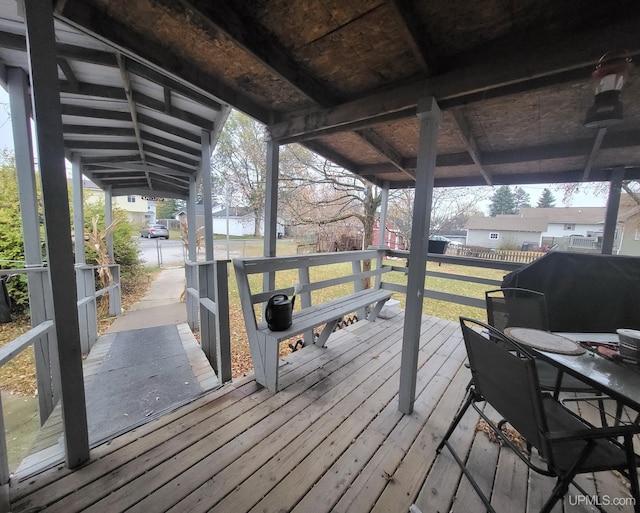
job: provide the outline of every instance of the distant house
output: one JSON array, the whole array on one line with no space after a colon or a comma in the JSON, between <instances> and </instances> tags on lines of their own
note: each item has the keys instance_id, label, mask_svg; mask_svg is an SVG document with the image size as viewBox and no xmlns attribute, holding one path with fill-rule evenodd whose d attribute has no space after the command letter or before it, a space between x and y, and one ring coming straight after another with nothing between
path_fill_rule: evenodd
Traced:
<instances>
[{"instance_id":1,"label":"distant house","mask_svg":"<svg viewBox=\"0 0 640 513\"><path fill-rule=\"evenodd\" d=\"M212 212L213 234L227 234L227 222L230 236L253 236L255 228L255 216L251 209L244 207L227 207L223 205L212 205ZM196 224L197 229L204 227L204 205L200 204L195 204ZM281 220L279 218L276 232L284 234L285 228ZM182 211L177 214L177 219L186 220L186 212ZM264 220L260 220L260 235L264 235Z\"/></svg>"},{"instance_id":2,"label":"distant house","mask_svg":"<svg viewBox=\"0 0 640 513\"><path fill-rule=\"evenodd\" d=\"M518 214L489 217L478 215L471 217L467 224L467 245L494 248L509 246L533 250L546 247L558 247L558 249L583 251L597 251L601 247L606 207L557 207L555 208L522 208ZM622 202L614 244L614 253L640 254L640 243L636 249L630 242L625 246L624 238L635 238L636 234L628 235L629 223L640 220L639 209L633 213L628 203ZM640 240L640 225L637 236Z\"/></svg>"},{"instance_id":3,"label":"distant house","mask_svg":"<svg viewBox=\"0 0 640 513\"><path fill-rule=\"evenodd\" d=\"M376 220L373 230L373 245L379 245L388 247L393 250L402 250L406 249L404 237L401 235L399 230L393 221L387 220L382 241L380 239L380 229L379 220Z\"/></svg>"},{"instance_id":4,"label":"distant house","mask_svg":"<svg viewBox=\"0 0 640 513\"><path fill-rule=\"evenodd\" d=\"M119 209L125 212L129 221L135 226L140 226L155 223L156 219L156 210L155 201L146 199L139 195L126 195L124 196L113 196L112 201L113 208ZM84 178L83 183L83 194L86 202L99 201L104 201L104 192L90 180Z\"/></svg>"},{"instance_id":5,"label":"distant house","mask_svg":"<svg viewBox=\"0 0 640 513\"><path fill-rule=\"evenodd\" d=\"M525 218L518 215L500 215L493 217L485 217L481 215L475 215L470 218L466 225L467 233L466 245L497 249L507 245L520 247L530 245L537 247L541 246L542 235L548 227L547 218Z\"/></svg>"}]
</instances>

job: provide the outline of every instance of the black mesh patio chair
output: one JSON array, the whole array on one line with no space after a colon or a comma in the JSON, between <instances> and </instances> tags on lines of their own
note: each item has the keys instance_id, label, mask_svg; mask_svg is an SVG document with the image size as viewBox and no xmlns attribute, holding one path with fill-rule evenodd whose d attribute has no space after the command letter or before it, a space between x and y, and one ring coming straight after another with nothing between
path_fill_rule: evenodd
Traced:
<instances>
[{"instance_id":1,"label":"black mesh patio chair","mask_svg":"<svg viewBox=\"0 0 640 513\"><path fill-rule=\"evenodd\" d=\"M509 327L517 327L537 329L549 332L549 325L545 297L543 293L527 289L517 288L503 288L485 292L486 309L488 324L502 332ZM560 392L594 393L592 388L575 378L564 374L547 362L536 360L538 375L542 388L546 390L554 390L557 397Z\"/></svg>"},{"instance_id":2,"label":"black mesh patio chair","mask_svg":"<svg viewBox=\"0 0 640 513\"><path fill-rule=\"evenodd\" d=\"M490 512L496 512L448 439L471 405L507 446L512 448L531 469L544 475L556 478L556 485L540 513L550 512L556 503L564 497L572 483L584 496L589 494L572 480L579 474L616 469L629 479L636 512L640 512L640 497L637 472L638 458L633 449L633 436L640 432L640 426L633 424L610 427L595 427L568 410L549 393L541 390L534 359L520 346L494 328L478 321L461 317L460 321L472 376L466 399L437 448L437 454L446 446ZM528 456L512 442L478 404L487 402L525 439L528 448L535 448L545 463L543 467L533 464Z\"/></svg>"}]
</instances>

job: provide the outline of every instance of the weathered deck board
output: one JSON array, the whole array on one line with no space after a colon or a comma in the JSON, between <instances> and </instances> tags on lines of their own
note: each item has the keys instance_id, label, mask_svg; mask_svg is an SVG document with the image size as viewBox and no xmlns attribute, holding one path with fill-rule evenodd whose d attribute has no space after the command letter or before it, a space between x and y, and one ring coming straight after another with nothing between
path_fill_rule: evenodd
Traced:
<instances>
[{"instance_id":1,"label":"weathered deck board","mask_svg":"<svg viewBox=\"0 0 640 513\"><path fill-rule=\"evenodd\" d=\"M281 391L275 395L256 385L250 375L92 450L92 461L76 472L56 467L27 481L11 483L12 512L19 513L32 509L53 512L195 512L199 511L240 512L403 512L414 503L424 512L484 512L482 504L446 448L436 456L436 446L463 399L470 375L465 363L464 347L457 323L425 317L422 326L415 412L407 417L397 411L402 317L370 323L360 322L331 336L326 349L310 346L281 359ZM535 511L554 480L531 474L511 452L488 440L485 433L476 431L477 414L470 410L450 439L461 455L468 458L499 512ZM608 472L603 475L580 478L587 490L617 496L624 491L620 478ZM591 508L564 502L564 512L585 513Z\"/></svg>"}]
</instances>

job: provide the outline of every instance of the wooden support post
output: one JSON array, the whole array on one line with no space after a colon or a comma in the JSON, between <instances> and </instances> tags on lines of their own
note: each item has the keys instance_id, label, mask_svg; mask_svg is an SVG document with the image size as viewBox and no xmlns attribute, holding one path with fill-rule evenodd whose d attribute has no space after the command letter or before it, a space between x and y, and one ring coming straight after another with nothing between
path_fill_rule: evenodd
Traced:
<instances>
[{"instance_id":1,"label":"wooden support post","mask_svg":"<svg viewBox=\"0 0 640 513\"><path fill-rule=\"evenodd\" d=\"M299 283L302 285L306 285L310 284L310 274L309 267L300 267L298 270ZM308 308L312 306L311 295L310 291L306 291L299 294L299 297L295 300L300 302L302 309ZM305 346L315 343L313 330L310 331L303 334L303 345Z\"/></svg>"},{"instance_id":2,"label":"wooden support post","mask_svg":"<svg viewBox=\"0 0 640 513\"><path fill-rule=\"evenodd\" d=\"M200 301L200 334L202 350L216 372L219 379L223 383L231 380L231 365L230 332L227 267L228 261L221 260L219 261L207 262L199 265L199 292L200 298L206 301ZM215 312L207 307L215 304Z\"/></svg>"},{"instance_id":3,"label":"wooden support post","mask_svg":"<svg viewBox=\"0 0 640 513\"><path fill-rule=\"evenodd\" d=\"M197 262L198 258L197 243L197 232L195 208L197 193L197 185L195 177L191 176L189 182L189 196L187 202L187 234L188 253L187 258L188 262L185 266L185 280L187 289L198 289L198 271ZM198 328L198 299L190 294L186 294L185 303L186 301L187 319L188 325L192 330Z\"/></svg>"},{"instance_id":4,"label":"wooden support post","mask_svg":"<svg viewBox=\"0 0 640 513\"><path fill-rule=\"evenodd\" d=\"M231 381L232 377L230 337L229 295L228 292L228 260L217 260L214 265L215 279L215 302L217 306L216 322L217 338L216 356L218 364L216 370L219 380L223 383Z\"/></svg>"},{"instance_id":5,"label":"wooden support post","mask_svg":"<svg viewBox=\"0 0 640 513\"><path fill-rule=\"evenodd\" d=\"M402 413L409 414L413 411L416 385L418 353L420 334L428 247L429 225L432 201L436 153L436 144L438 129L441 118L441 112L434 98L430 97L419 101L417 112L420 124L420 129L416 175L415 198L413 215L405 313L400 378L399 409Z\"/></svg>"},{"instance_id":6,"label":"wooden support post","mask_svg":"<svg viewBox=\"0 0 640 513\"><path fill-rule=\"evenodd\" d=\"M105 200L105 227L109 226L113 221L113 202L112 187L108 186L104 188ZM113 232L111 231L106 234L106 242L107 250L109 257L109 262L112 263L115 261L114 256L114 239Z\"/></svg>"},{"instance_id":7,"label":"wooden support post","mask_svg":"<svg viewBox=\"0 0 640 513\"><path fill-rule=\"evenodd\" d=\"M200 330L201 348L214 369L217 369L216 352L215 350L217 341L216 338L215 315L200 302ZM200 298L205 298L214 301L215 274L213 262L208 262L199 264L198 269L199 284L198 288Z\"/></svg>"},{"instance_id":8,"label":"wooden support post","mask_svg":"<svg viewBox=\"0 0 640 513\"><path fill-rule=\"evenodd\" d=\"M88 355L91 348L97 339L97 313L95 293L95 280L93 266L76 266L76 276L78 305L78 318L81 348L83 355Z\"/></svg>"},{"instance_id":9,"label":"wooden support post","mask_svg":"<svg viewBox=\"0 0 640 513\"><path fill-rule=\"evenodd\" d=\"M205 261L214 261L214 256L213 228L212 211L212 195L211 168L210 132L203 130L201 134L201 172L203 187L204 226L205 256Z\"/></svg>"},{"instance_id":10,"label":"wooden support post","mask_svg":"<svg viewBox=\"0 0 640 513\"><path fill-rule=\"evenodd\" d=\"M622 183L624 178L624 168L618 167L613 170L610 182L609 194L606 209L604 230L601 254L611 255L613 251L620 200Z\"/></svg>"},{"instance_id":11,"label":"wooden support post","mask_svg":"<svg viewBox=\"0 0 640 513\"><path fill-rule=\"evenodd\" d=\"M116 285L115 289L109 292L109 314L112 316L116 316L122 314L121 299L121 284L120 265L113 265L110 267L111 271L111 285Z\"/></svg>"},{"instance_id":12,"label":"wooden support post","mask_svg":"<svg viewBox=\"0 0 640 513\"><path fill-rule=\"evenodd\" d=\"M78 325L74 264L70 230L71 225L68 200L62 121L53 10L52 3L35 0L24 0L28 55L32 85L32 91L44 212L47 243L54 316L57 337L58 361L60 372L62 399L62 414L64 431L66 463L69 468L76 468L89 459L89 448L85 396L82 367L82 356Z\"/></svg>"},{"instance_id":13,"label":"wooden support post","mask_svg":"<svg viewBox=\"0 0 640 513\"><path fill-rule=\"evenodd\" d=\"M363 271L362 264L362 260L353 260L352 263L352 272L355 276ZM354 280L354 292L360 292L365 290L363 280ZM358 320L365 320L367 316L365 307L356 312Z\"/></svg>"},{"instance_id":14,"label":"wooden support post","mask_svg":"<svg viewBox=\"0 0 640 513\"><path fill-rule=\"evenodd\" d=\"M79 155L74 154L71 161L72 165L72 189L73 211L74 244L75 252L75 260L76 264L82 265L86 263L85 245L84 236L84 216L83 193L83 184L81 166L81 160Z\"/></svg>"},{"instance_id":15,"label":"wooden support post","mask_svg":"<svg viewBox=\"0 0 640 513\"><path fill-rule=\"evenodd\" d=\"M14 150L20 202L20 210L26 263L26 267L42 267L42 245L36 188L36 180L33 155L33 146L30 123L31 105L28 96L28 78L21 68L9 68L7 72L11 112L11 119L14 138ZM52 365L52 351L56 345L55 334L46 334L35 341L34 346L40 418L41 425L47 420L59 397L59 373L57 365ZM30 318L32 326L36 326L45 321L53 319L52 302L49 278L46 272L35 272L28 275L28 283Z\"/></svg>"},{"instance_id":16,"label":"wooden support post","mask_svg":"<svg viewBox=\"0 0 640 513\"><path fill-rule=\"evenodd\" d=\"M386 234L387 215L388 211L389 193L389 182L385 182L382 188L380 213L379 220L379 227L378 246L388 246L385 242Z\"/></svg>"},{"instance_id":17,"label":"wooden support post","mask_svg":"<svg viewBox=\"0 0 640 513\"><path fill-rule=\"evenodd\" d=\"M278 186L279 156L279 142L269 138L267 140L267 161L266 184L265 188L266 192L264 229L264 257L276 257L277 231ZM264 274L264 290L273 290L275 287L275 273L271 273Z\"/></svg>"}]
</instances>

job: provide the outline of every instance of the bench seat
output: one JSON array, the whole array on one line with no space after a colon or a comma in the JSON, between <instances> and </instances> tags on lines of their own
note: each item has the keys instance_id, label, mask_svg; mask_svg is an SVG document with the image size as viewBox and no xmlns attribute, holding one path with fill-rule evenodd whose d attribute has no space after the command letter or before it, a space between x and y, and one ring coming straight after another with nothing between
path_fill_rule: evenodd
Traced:
<instances>
[{"instance_id":1,"label":"bench seat","mask_svg":"<svg viewBox=\"0 0 640 513\"><path fill-rule=\"evenodd\" d=\"M255 333L255 339L252 345L252 357L261 359L260 365L253 364L256 371L256 381L273 392L278 392L278 375L279 343L284 340L309 331L318 326L325 325L314 344L323 347L337 324L346 315L352 312L363 309L370 305L375 305L367 317L368 320L375 320L383 305L392 295L391 291L380 289L368 289L314 306L293 313L291 327L283 331L271 331L264 323L260 323ZM263 369L262 373L257 369Z\"/></svg>"}]
</instances>

